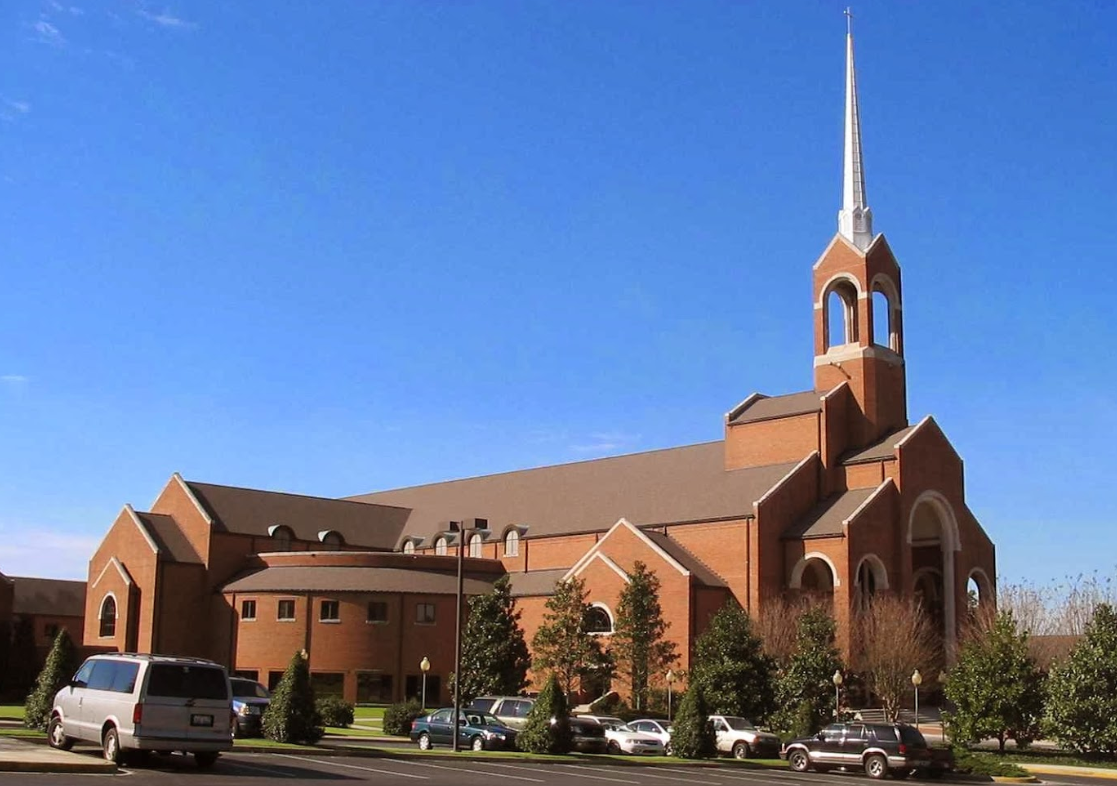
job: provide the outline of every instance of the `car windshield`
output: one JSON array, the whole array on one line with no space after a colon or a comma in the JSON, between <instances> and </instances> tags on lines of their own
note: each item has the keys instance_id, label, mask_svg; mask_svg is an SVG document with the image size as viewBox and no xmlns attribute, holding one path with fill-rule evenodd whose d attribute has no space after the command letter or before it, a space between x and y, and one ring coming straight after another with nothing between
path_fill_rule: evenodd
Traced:
<instances>
[{"instance_id":1,"label":"car windshield","mask_svg":"<svg viewBox=\"0 0 1117 786\"><path fill-rule=\"evenodd\" d=\"M633 730L619 719L602 718L598 721L602 727L608 730L626 732L630 732Z\"/></svg>"},{"instance_id":2,"label":"car windshield","mask_svg":"<svg viewBox=\"0 0 1117 786\"><path fill-rule=\"evenodd\" d=\"M752 731L756 728L750 720L742 717L725 717L726 722L732 730L741 731Z\"/></svg>"},{"instance_id":3,"label":"car windshield","mask_svg":"<svg viewBox=\"0 0 1117 786\"><path fill-rule=\"evenodd\" d=\"M232 694L236 698L251 698L270 699L270 692L261 684L252 680L236 679L231 679Z\"/></svg>"},{"instance_id":4,"label":"car windshield","mask_svg":"<svg viewBox=\"0 0 1117 786\"><path fill-rule=\"evenodd\" d=\"M466 723L473 726L502 726L503 724L492 714L485 712L471 712L465 713Z\"/></svg>"}]
</instances>

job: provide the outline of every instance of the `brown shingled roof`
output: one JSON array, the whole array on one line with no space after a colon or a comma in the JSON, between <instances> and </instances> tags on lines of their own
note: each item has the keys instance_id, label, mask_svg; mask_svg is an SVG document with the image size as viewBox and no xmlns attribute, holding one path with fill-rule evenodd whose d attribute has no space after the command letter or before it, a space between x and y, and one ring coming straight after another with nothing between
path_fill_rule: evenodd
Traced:
<instances>
[{"instance_id":1,"label":"brown shingled roof","mask_svg":"<svg viewBox=\"0 0 1117 786\"><path fill-rule=\"evenodd\" d=\"M843 522L851 516L863 502L875 492L876 488L849 490L832 496L816 507L801 519L788 526L782 534L782 539L806 539L810 538L838 536L844 533Z\"/></svg>"},{"instance_id":2,"label":"brown shingled roof","mask_svg":"<svg viewBox=\"0 0 1117 786\"><path fill-rule=\"evenodd\" d=\"M372 493L352 498L364 502L393 505L411 509L403 534L430 538L444 527L444 521L475 517L486 518L497 533L510 524L529 525L528 537L608 530L622 516L636 525L708 520L752 514L752 505L795 465L791 463L725 471L722 441L701 444Z\"/></svg>"},{"instance_id":3,"label":"brown shingled roof","mask_svg":"<svg viewBox=\"0 0 1117 786\"><path fill-rule=\"evenodd\" d=\"M161 555L173 562L196 564L201 564L203 560L191 544L173 517L168 515L137 511L136 515L154 540Z\"/></svg>"},{"instance_id":4,"label":"brown shingled roof","mask_svg":"<svg viewBox=\"0 0 1117 786\"><path fill-rule=\"evenodd\" d=\"M709 587L725 587L726 583L720 576L679 543L666 534L652 530L645 530L644 533L655 543L692 574L697 581Z\"/></svg>"},{"instance_id":5,"label":"brown shingled roof","mask_svg":"<svg viewBox=\"0 0 1117 786\"><path fill-rule=\"evenodd\" d=\"M272 525L284 525L290 528L298 540L317 541L319 532L329 530L338 532L347 544L382 550L391 550L396 546L410 511L383 504L367 504L357 501L332 499L195 482L191 481L187 485L215 522L215 528L229 532L267 536Z\"/></svg>"},{"instance_id":6,"label":"brown shingled roof","mask_svg":"<svg viewBox=\"0 0 1117 786\"><path fill-rule=\"evenodd\" d=\"M820 412L822 407L821 400L824 394L812 390L772 397L760 395L731 418L730 425L782 418L797 415Z\"/></svg>"},{"instance_id":7,"label":"brown shingled roof","mask_svg":"<svg viewBox=\"0 0 1117 786\"><path fill-rule=\"evenodd\" d=\"M843 458L842 463L846 465L891 459L895 457L895 446L917 427L912 425L891 433L872 445L849 455Z\"/></svg>"},{"instance_id":8,"label":"brown shingled roof","mask_svg":"<svg viewBox=\"0 0 1117 786\"><path fill-rule=\"evenodd\" d=\"M14 591L12 613L20 615L68 616L83 617L85 612L86 581L63 580L13 576L9 579L14 583Z\"/></svg>"},{"instance_id":9,"label":"brown shingled roof","mask_svg":"<svg viewBox=\"0 0 1117 786\"><path fill-rule=\"evenodd\" d=\"M243 593L256 592L382 592L455 595L457 591L457 573L378 567L300 566L286 567L269 567L227 583L222 591ZM483 578L465 577L464 590L467 595L483 594L489 592L497 576L493 575Z\"/></svg>"},{"instance_id":10,"label":"brown shingled roof","mask_svg":"<svg viewBox=\"0 0 1117 786\"><path fill-rule=\"evenodd\" d=\"M554 592L555 586L568 570L568 568L558 568L509 574L511 585L511 594L515 597L542 596L551 596Z\"/></svg>"}]
</instances>

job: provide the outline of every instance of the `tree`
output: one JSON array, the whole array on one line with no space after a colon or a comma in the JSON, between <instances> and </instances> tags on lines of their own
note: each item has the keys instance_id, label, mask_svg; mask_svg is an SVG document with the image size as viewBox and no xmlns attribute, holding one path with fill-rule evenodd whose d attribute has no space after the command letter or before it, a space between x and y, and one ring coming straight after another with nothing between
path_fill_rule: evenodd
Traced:
<instances>
[{"instance_id":1,"label":"tree","mask_svg":"<svg viewBox=\"0 0 1117 786\"><path fill-rule=\"evenodd\" d=\"M772 658L778 669L786 668L795 650L797 637L797 625L798 619L808 606L805 601L792 602L782 597L776 597L766 601L762 609L755 619L753 627L762 642L765 653Z\"/></svg>"},{"instance_id":2,"label":"tree","mask_svg":"<svg viewBox=\"0 0 1117 786\"><path fill-rule=\"evenodd\" d=\"M774 662L763 651L762 643L752 629L749 615L735 602L725 603L712 619L709 628L696 640L690 681L699 685L713 712L721 714L745 716L759 723L767 717L774 705Z\"/></svg>"},{"instance_id":3,"label":"tree","mask_svg":"<svg viewBox=\"0 0 1117 786\"><path fill-rule=\"evenodd\" d=\"M517 737L517 744L522 750L533 753L559 754L568 752L571 747L571 733L569 721L569 709L565 695L555 674L551 674L529 713L524 730Z\"/></svg>"},{"instance_id":4,"label":"tree","mask_svg":"<svg viewBox=\"0 0 1117 786\"><path fill-rule=\"evenodd\" d=\"M642 561L636 561L617 606L616 619L610 650L619 671L628 679L630 687L630 704L635 710L647 709L649 693L653 679L661 678L677 659L675 643L663 639L670 624L664 620L659 600L660 581L654 572L650 572Z\"/></svg>"},{"instance_id":5,"label":"tree","mask_svg":"<svg viewBox=\"0 0 1117 786\"><path fill-rule=\"evenodd\" d=\"M469 603L469 612L463 634L461 662L462 666L461 697L463 704L480 695L518 695L527 684L527 673L530 666L530 657L523 632L519 624L520 614L511 595L509 576L505 575L498 579L490 593L473 597Z\"/></svg>"},{"instance_id":6,"label":"tree","mask_svg":"<svg viewBox=\"0 0 1117 786\"><path fill-rule=\"evenodd\" d=\"M855 667L864 674L869 688L881 702L888 718L893 721L897 718L902 701L912 688L911 677L916 669L926 674L937 674L937 665L941 659L937 638L927 617L917 602L888 594L878 594L871 599L859 613L855 621Z\"/></svg>"},{"instance_id":7,"label":"tree","mask_svg":"<svg viewBox=\"0 0 1117 786\"><path fill-rule=\"evenodd\" d=\"M324 732L321 720L316 707L314 691L310 683L309 667L305 653L296 651L272 696L271 701L262 719L263 732L266 737L277 742L313 744L319 740Z\"/></svg>"},{"instance_id":8,"label":"tree","mask_svg":"<svg viewBox=\"0 0 1117 786\"><path fill-rule=\"evenodd\" d=\"M1047 718L1050 733L1065 747L1084 753L1102 754L1111 757L1117 754L1117 613L1111 605L1104 603L1097 606L1082 638L1065 661L1056 665L1049 676Z\"/></svg>"},{"instance_id":9,"label":"tree","mask_svg":"<svg viewBox=\"0 0 1117 786\"><path fill-rule=\"evenodd\" d=\"M1043 708L1043 680L1034 660L1029 653L1027 633L1017 631L1011 612L1004 611L997 614L983 632L975 631L966 637L955 665L949 672L945 688L946 697L955 705L949 716L951 736L960 742L975 743L991 737L997 739L1003 755L1007 738L1027 743L1038 737Z\"/></svg>"},{"instance_id":10,"label":"tree","mask_svg":"<svg viewBox=\"0 0 1117 786\"><path fill-rule=\"evenodd\" d=\"M776 685L777 711L772 725L789 736L804 736L815 732L833 718L834 691L832 681L833 674L841 668L840 656L834 644L836 624L832 616L822 607L816 606L805 610L798 618L795 648L784 669L779 672Z\"/></svg>"},{"instance_id":11,"label":"tree","mask_svg":"<svg viewBox=\"0 0 1117 786\"><path fill-rule=\"evenodd\" d=\"M692 680L682 699L674 721L671 739L671 754L680 758L693 759L711 758L716 755L716 736L709 718L710 712L701 683Z\"/></svg>"},{"instance_id":12,"label":"tree","mask_svg":"<svg viewBox=\"0 0 1117 786\"><path fill-rule=\"evenodd\" d=\"M597 638L588 634L586 621L590 606L586 601L585 583L577 577L558 583L554 595L548 599L542 624L532 639L535 672L553 674L565 696L580 685L582 679L596 670L611 670L611 660L601 647Z\"/></svg>"},{"instance_id":13,"label":"tree","mask_svg":"<svg viewBox=\"0 0 1117 786\"><path fill-rule=\"evenodd\" d=\"M54 697L75 672L77 656L76 649L67 630L63 627L56 636L43 668L38 676L35 688L25 702L25 725L30 728L46 731L54 705Z\"/></svg>"}]
</instances>

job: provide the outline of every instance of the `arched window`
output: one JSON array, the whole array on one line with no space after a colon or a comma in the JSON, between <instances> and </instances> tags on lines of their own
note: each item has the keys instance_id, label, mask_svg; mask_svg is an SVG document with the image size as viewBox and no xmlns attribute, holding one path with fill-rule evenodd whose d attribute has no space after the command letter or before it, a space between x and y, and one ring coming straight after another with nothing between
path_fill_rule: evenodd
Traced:
<instances>
[{"instance_id":1,"label":"arched window","mask_svg":"<svg viewBox=\"0 0 1117 786\"><path fill-rule=\"evenodd\" d=\"M858 297L857 290L851 282L846 280L839 280L829 290L825 299L826 349L838 346L855 343L859 340L859 334L857 316L857 305Z\"/></svg>"},{"instance_id":2,"label":"arched window","mask_svg":"<svg viewBox=\"0 0 1117 786\"><path fill-rule=\"evenodd\" d=\"M340 550L345 541L340 533L331 530L321 534L319 539L327 550Z\"/></svg>"},{"instance_id":3,"label":"arched window","mask_svg":"<svg viewBox=\"0 0 1117 786\"><path fill-rule=\"evenodd\" d=\"M435 554L441 556L447 555L447 538L440 536L435 542Z\"/></svg>"},{"instance_id":4,"label":"arched window","mask_svg":"<svg viewBox=\"0 0 1117 786\"><path fill-rule=\"evenodd\" d=\"M115 598L111 595L107 595L103 600L100 610L99 621L99 636L103 638L111 638L115 636L117 609Z\"/></svg>"},{"instance_id":5,"label":"arched window","mask_svg":"<svg viewBox=\"0 0 1117 786\"><path fill-rule=\"evenodd\" d=\"M415 542L409 539L404 542L402 550L404 554L414 554L415 550Z\"/></svg>"},{"instance_id":6,"label":"arched window","mask_svg":"<svg viewBox=\"0 0 1117 786\"><path fill-rule=\"evenodd\" d=\"M872 300L873 323L872 338L873 344L894 349L892 337L894 333L892 307L887 294L882 289L878 288L873 291Z\"/></svg>"},{"instance_id":7,"label":"arched window","mask_svg":"<svg viewBox=\"0 0 1117 786\"><path fill-rule=\"evenodd\" d=\"M483 540L484 540L481 534L474 534L469 538L468 545L468 556L472 558L481 558L483 555L482 550Z\"/></svg>"},{"instance_id":8,"label":"arched window","mask_svg":"<svg viewBox=\"0 0 1117 786\"><path fill-rule=\"evenodd\" d=\"M594 634L609 634L613 633L613 620L607 609L601 605L592 605L586 613L585 624L587 633Z\"/></svg>"},{"instance_id":9,"label":"arched window","mask_svg":"<svg viewBox=\"0 0 1117 786\"><path fill-rule=\"evenodd\" d=\"M293 534L289 527L280 525L274 527L271 534L274 542L274 551L284 552L290 551L292 547Z\"/></svg>"},{"instance_id":10,"label":"arched window","mask_svg":"<svg viewBox=\"0 0 1117 786\"><path fill-rule=\"evenodd\" d=\"M519 552L519 546L520 536L518 530L512 529L506 534L504 542L504 553L506 557L511 557L518 556Z\"/></svg>"}]
</instances>

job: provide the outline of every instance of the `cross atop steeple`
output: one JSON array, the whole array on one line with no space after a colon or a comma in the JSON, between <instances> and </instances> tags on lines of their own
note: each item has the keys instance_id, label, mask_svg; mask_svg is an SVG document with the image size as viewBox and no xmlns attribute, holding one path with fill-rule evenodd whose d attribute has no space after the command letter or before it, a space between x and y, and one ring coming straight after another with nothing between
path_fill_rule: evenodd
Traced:
<instances>
[{"instance_id":1,"label":"cross atop steeple","mask_svg":"<svg viewBox=\"0 0 1117 786\"><path fill-rule=\"evenodd\" d=\"M871 211L867 204L864 175L858 98L855 73L852 28L852 12L848 7L844 13L847 19L846 94L845 101L845 131L843 165L843 201L838 222L839 233L860 249L865 250L873 239Z\"/></svg>"}]
</instances>

